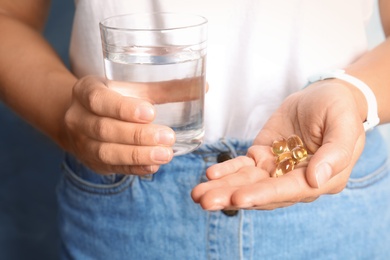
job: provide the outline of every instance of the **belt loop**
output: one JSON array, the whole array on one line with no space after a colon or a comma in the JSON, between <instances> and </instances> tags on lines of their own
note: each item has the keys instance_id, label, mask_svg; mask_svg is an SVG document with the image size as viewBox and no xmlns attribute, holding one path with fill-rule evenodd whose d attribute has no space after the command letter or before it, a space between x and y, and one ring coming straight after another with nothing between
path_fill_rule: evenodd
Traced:
<instances>
[{"instance_id":1,"label":"belt loop","mask_svg":"<svg viewBox=\"0 0 390 260\"><path fill-rule=\"evenodd\" d=\"M222 144L228 149L232 156L234 158L238 156L235 148L228 142L227 142L225 138L222 138L220 139Z\"/></svg>"}]
</instances>

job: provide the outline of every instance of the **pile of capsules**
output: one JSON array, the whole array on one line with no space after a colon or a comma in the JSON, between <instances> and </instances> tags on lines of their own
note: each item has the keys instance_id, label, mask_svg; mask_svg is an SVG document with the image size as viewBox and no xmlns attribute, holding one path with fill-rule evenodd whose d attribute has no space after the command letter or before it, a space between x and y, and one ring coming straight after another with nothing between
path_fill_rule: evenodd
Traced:
<instances>
[{"instance_id":1,"label":"pile of capsules","mask_svg":"<svg viewBox=\"0 0 390 260\"><path fill-rule=\"evenodd\" d=\"M293 170L296 165L303 161L307 158L308 154L300 137L296 135L290 135L287 139L283 138L277 140L273 142L272 147L272 152L276 158L275 162L276 166L275 172L271 174L271 177L278 177L283 175Z\"/></svg>"}]
</instances>

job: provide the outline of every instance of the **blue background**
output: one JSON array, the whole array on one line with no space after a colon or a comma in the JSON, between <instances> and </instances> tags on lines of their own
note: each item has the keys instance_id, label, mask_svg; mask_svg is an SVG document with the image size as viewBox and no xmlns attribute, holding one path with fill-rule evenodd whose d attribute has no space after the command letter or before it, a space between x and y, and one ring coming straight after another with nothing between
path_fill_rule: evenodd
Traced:
<instances>
[{"instance_id":1,"label":"blue background","mask_svg":"<svg viewBox=\"0 0 390 260\"><path fill-rule=\"evenodd\" d=\"M60 173L60 166L63 153L52 141L26 123L0 103L0 259L10 260L17 259L57 259L57 252L59 244L58 233L56 229L56 219L57 213L55 193L56 184ZM45 37L50 41L68 66L68 48L74 8L73 1L55 0L52 3L52 8L45 32Z\"/></svg>"}]
</instances>

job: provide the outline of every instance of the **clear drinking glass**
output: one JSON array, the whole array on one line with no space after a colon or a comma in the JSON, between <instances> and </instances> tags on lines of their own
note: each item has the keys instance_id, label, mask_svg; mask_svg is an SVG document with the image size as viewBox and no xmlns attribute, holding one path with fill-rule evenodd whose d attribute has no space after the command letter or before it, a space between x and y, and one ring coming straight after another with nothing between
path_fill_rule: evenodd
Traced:
<instances>
[{"instance_id":1,"label":"clear drinking glass","mask_svg":"<svg viewBox=\"0 0 390 260\"><path fill-rule=\"evenodd\" d=\"M101 21L100 26L105 72L106 77L109 81L109 87L124 95L139 98L143 98L153 103L156 109L156 119L153 123L170 126L176 132L176 142L173 147L174 155L180 155L195 150L202 142L204 134L204 107L207 41L207 21L204 17L190 14L170 13L140 13L111 17Z\"/></svg>"}]
</instances>

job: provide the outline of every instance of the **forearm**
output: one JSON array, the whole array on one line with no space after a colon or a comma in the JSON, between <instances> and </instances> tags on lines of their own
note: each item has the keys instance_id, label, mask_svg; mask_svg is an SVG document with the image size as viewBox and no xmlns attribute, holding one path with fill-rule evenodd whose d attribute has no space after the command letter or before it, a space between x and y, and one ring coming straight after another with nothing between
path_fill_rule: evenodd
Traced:
<instances>
[{"instance_id":1,"label":"forearm","mask_svg":"<svg viewBox=\"0 0 390 260\"><path fill-rule=\"evenodd\" d=\"M378 105L378 112L381 123L390 123L390 106L389 108L390 92L390 38L387 38L387 40L363 56L355 62L346 68L347 73L358 78L367 84L373 91L376 97ZM365 117L367 112L367 105L365 100L360 99L363 101L359 103L363 117Z\"/></svg>"},{"instance_id":2,"label":"forearm","mask_svg":"<svg viewBox=\"0 0 390 260\"><path fill-rule=\"evenodd\" d=\"M2 60L0 64L0 99L10 107L23 118L49 136L61 146L64 146L64 133L62 133L62 122L66 109L69 105L71 98L71 92L76 79L67 69L58 56L38 31L14 18L6 15L0 14L0 34L3 36L0 42L0 56Z\"/></svg>"},{"instance_id":3,"label":"forearm","mask_svg":"<svg viewBox=\"0 0 390 260\"><path fill-rule=\"evenodd\" d=\"M371 88L375 95L378 103L378 113L381 123L390 123L390 109L388 105L390 98L390 19L390 2L386 0L379 0L378 2L382 26L384 33L387 38L383 43L379 45L371 51L367 53L347 68L347 73L352 75L362 80ZM361 115L366 116L367 110L367 105L364 99L361 99L360 108Z\"/></svg>"}]
</instances>

